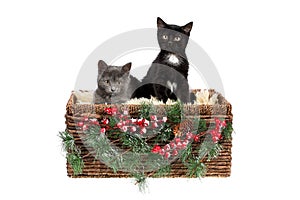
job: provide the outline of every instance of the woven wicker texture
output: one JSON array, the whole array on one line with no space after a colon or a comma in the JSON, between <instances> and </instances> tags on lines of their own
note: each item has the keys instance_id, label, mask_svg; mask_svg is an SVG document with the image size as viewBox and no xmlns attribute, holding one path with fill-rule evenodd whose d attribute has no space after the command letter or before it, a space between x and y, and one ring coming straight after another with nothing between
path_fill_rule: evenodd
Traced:
<instances>
[{"instance_id":1,"label":"woven wicker texture","mask_svg":"<svg viewBox=\"0 0 300 200\"><path fill-rule=\"evenodd\" d=\"M99 119L105 115L104 109L113 105L99 104L76 104L76 96L72 93L66 107L66 130L74 136L75 143L80 150L84 163L83 173L79 175L74 176L72 166L67 162L67 172L69 177L77 178L94 177L98 178L121 177L130 177L128 173L119 171L118 173L114 173L112 170L88 153L91 152L85 147L81 139L84 135L77 126L77 122L81 119L82 116L86 116L95 117ZM205 120L208 125L214 123L214 118L216 117L225 119L228 122L232 122L233 118L231 111L233 106L219 93L218 104L212 105L194 105L192 104L183 106L183 111L186 117L190 118L194 118L195 116L200 117ZM231 173L231 162L232 158L231 156L232 140L221 139L220 143L223 147L218 157L208 161L204 161L207 168L206 177L228 177ZM176 161L171 164L171 173L166 177L186 177L187 169L180 161ZM132 116L138 116L140 105L114 105L120 109L129 109L129 114ZM157 115L163 115L166 105L157 105ZM211 95L217 92L210 90ZM192 153L197 154L197 151Z\"/></svg>"}]
</instances>

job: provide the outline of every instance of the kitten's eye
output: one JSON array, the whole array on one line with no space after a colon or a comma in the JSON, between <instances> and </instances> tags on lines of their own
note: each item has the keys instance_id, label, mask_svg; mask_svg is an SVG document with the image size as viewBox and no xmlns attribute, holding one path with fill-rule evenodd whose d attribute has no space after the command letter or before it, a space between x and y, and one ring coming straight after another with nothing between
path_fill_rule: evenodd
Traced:
<instances>
[{"instance_id":1,"label":"kitten's eye","mask_svg":"<svg viewBox=\"0 0 300 200\"><path fill-rule=\"evenodd\" d=\"M104 82L108 84L109 82L109 80L107 80Z\"/></svg>"},{"instance_id":2,"label":"kitten's eye","mask_svg":"<svg viewBox=\"0 0 300 200\"><path fill-rule=\"evenodd\" d=\"M162 38L165 40L169 39L168 38L168 36L166 35L162 35Z\"/></svg>"},{"instance_id":3,"label":"kitten's eye","mask_svg":"<svg viewBox=\"0 0 300 200\"><path fill-rule=\"evenodd\" d=\"M174 41L180 41L181 39L181 37L180 36L176 36L174 39Z\"/></svg>"}]
</instances>

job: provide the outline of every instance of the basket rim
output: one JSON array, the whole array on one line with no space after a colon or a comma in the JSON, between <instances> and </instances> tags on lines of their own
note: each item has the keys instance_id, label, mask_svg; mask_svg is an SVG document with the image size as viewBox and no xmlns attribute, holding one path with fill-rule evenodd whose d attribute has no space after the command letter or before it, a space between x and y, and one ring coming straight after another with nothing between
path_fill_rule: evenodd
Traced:
<instances>
[{"instance_id":1,"label":"basket rim","mask_svg":"<svg viewBox=\"0 0 300 200\"><path fill-rule=\"evenodd\" d=\"M104 104L84 103L85 104L76 103L77 98L76 100L75 92L78 92L73 90L72 92L71 90L71 94L66 106L67 113L72 114L70 115L74 114L76 109L80 107L82 107L88 109L92 109L99 108L100 110L104 110L104 108L115 106L118 107L133 107L138 108L142 105L138 104ZM206 104L183 104L184 109L189 109L194 108L192 109L207 110L211 110L221 108L228 110L226 112L227 115L232 115L231 113L232 107L231 105L222 94L218 92L213 89L205 89L209 91L210 95L214 94L218 94L218 98L222 102L217 104L212 105ZM160 105L155 105L153 106L158 108L160 107L163 108L170 106L171 105L162 104ZM194 89L190 91L194 93L195 93L204 89ZM90 92L93 90L80 90L78 91L85 92Z\"/></svg>"}]
</instances>

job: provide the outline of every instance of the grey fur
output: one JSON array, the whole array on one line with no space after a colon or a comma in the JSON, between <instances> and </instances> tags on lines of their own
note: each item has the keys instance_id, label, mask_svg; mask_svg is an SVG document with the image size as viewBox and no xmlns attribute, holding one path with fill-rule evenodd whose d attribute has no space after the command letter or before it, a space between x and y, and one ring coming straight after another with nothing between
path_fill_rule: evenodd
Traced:
<instances>
[{"instance_id":1,"label":"grey fur","mask_svg":"<svg viewBox=\"0 0 300 200\"><path fill-rule=\"evenodd\" d=\"M97 83L98 87L94 93L94 103L98 104L101 103L123 103L129 100L134 90L139 86L140 82L134 77L130 75L131 63L128 63L123 66L111 66L107 65L104 61L100 60L98 63L98 74Z\"/></svg>"}]
</instances>

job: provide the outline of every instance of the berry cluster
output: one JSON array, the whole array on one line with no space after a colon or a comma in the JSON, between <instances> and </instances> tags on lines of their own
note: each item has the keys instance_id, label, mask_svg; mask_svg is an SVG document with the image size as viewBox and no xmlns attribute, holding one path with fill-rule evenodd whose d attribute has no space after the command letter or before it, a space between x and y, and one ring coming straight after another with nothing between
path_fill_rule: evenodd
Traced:
<instances>
[{"instance_id":1,"label":"berry cluster","mask_svg":"<svg viewBox=\"0 0 300 200\"><path fill-rule=\"evenodd\" d=\"M222 131L226 126L227 125L225 120L223 121L219 120L221 119L215 118L215 128L209 132L211 134L213 142L216 143L221 139L222 139Z\"/></svg>"},{"instance_id":2,"label":"berry cluster","mask_svg":"<svg viewBox=\"0 0 300 200\"><path fill-rule=\"evenodd\" d=\"M81 128L84 131L88 130L91 125L93 125L100 126L100 125L97 119L90 119L86 116L85 115L82 119L82 121L79 121L77 124L77 126Z\"/></svg>"},{"instance_id":3,"label":"berry cluster","mask_svg":"<svg viewBox=\"0 0 300 200\"><path fill-rule=\"evenodd\" d=\"M77 123L77 126L81 128L84 131L88 130L91 125L98 126L100 127L99 132L103 134L110 130L114 130L114 131L118 130L122 132L128 132L134 134L138 134L142 135L147 133L148 132L159 131L165 122L167 121L167 117L162 117L162 119L158 119L156 115L154 115L150 116L150 121L144 118L140 119L129 118L128 111L126 110L122 111L124 112L119 112L117 108L114 107L110 108L106 108L104 109L105 113L110 116L104 118L99 122L98 120L94 118L90 119L86 116L83 117L81 121ZM110 123L113 122L115 123Z\"/></svg>"},{"instance_id":4,"label":"berry cluster","mask_svg":"<svg viewBox=\"0 0 300 200\"><path fill-rule=\"evenodd\" d=\"M221 121L220 119L216 118L215 119L215 128L206 132L202 132L198 134L194 134L191 132L187 132L184 137L177 137L173 139L170 143L165 145L166 146L160 147L159 145L155 145L152 150L151 152L156 154L160 154L162 156L166 159L168 159L173 156L173 157L178 155L178 151L185 149L188 144L194 142L200 142L200 137L201 137L207 134L207 133L211 135L213 142L216 143L221 139L222 139L222 131L226 126L226 121Z\"/></svg>"},{"instance_id":5,"label":"berry cluster","mask_svg":"<svg viewBox=\"0 0 300 200\"><path fill-rule=\"evenodd\" d=\"M158 132L163 126L167 121L167 117L163 117L159 120L156 115L151 115L149 120L144 118L138 119L130 118L127 110L119 112L117 108L111 107L113 108L105 108L105 113L109 116L104 118L99 122L97 119L93 118L90 119L86 116L82 118L82 121L78 122L77 125L79 127L84 131L88 130L90 126L95 126L99 127L99 133L104 134L108 131L127 133L143 135L149 133ZM221 120L215 117L215 127L208 131L195 134L191 132L184 133L180 138L175 135L175 138L167 144L162 147L156 144L151 151L152 153L162 155L165 159L169 159L178 155L180 150L185 149L189 143L196 142L200 142L200 138L206 134L210 134L213 142L216 143L222 138L222 131L227 125L225 120L221 121Z\"/></svg>"},{"instance_id":6,"label":"berry cluster","mask_svg":"<svg viewBox=\"0 0 300 200\"><path fill-rule=\"evenodd\" d=\"M160 145L155 145L151 151L152 153L159 154L165 158L166 159L168 159L173 156L177 156L179 151L185 149L187 146L191 141L191 135L194 135L191 133L187 133L185 138L181 138L177 137L173 139L170 143L165 145L162 147L158 146Z\"/></svg>"}]
</instances>

